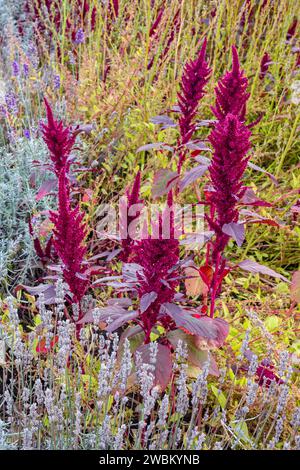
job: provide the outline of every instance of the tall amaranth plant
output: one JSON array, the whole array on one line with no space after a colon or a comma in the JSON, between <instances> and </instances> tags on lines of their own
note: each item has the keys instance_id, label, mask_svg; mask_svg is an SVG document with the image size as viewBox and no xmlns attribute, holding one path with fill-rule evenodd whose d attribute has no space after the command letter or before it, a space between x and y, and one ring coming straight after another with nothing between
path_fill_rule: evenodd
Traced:
<instances>
[{"instance_id":1,"label":"tall amaranth plant","mask_svg":"<svg viewBox=\"0 0 300 470\"><path fill-rule=\"evenodd\" d=\"M225 118L219 122L211 133L209 138L214 150L212 161L209 170L209 174L211 186L209 193L210 214L207 218L210 227L215 233L215 240L208 245L208 250L211 250L209 257L214 268L214 273L211 285L211 317L214 313L215 298L220 289L222 281L226 273L226 260L222 255L231 235L233 235L239 245L243 240L243 225L238 224L239 213L237 208L237 204L244 194L246 189L243 185L242 178L248 163L249 157L246 155L250 148L250 144L249 140L251 133L247 127L239 120L238 116L229 113Z\"/></svg>"},{"instance_id":2,"label":"tall amaranth plant","mask_svg":"<svg viewBox=\"0 0 300 470\"><path fill-rule=\"evenodd\" d=\"M63 125L62 121L57 121L54 117L52 109L46 98L44 98L45 108L46 106L47 123L42 125L42 129L43 139L46 144L50 154L51 164L47 166L56 176L59 179L62 172L68 173L70 168L70 156L76 137L76 133L72 132L71 127ZM29 221L29 231L33 239L35 249L38 256L43 264L47 264L48 261L53 258L52 253L52 235L49 239L44 249L39 238L35 236L31 218ZM45 180L40 188L36 197L37 201L41 199L46 195L51 193L51 191L57 188L57 178Z\"/></svg>"}]
</instances>

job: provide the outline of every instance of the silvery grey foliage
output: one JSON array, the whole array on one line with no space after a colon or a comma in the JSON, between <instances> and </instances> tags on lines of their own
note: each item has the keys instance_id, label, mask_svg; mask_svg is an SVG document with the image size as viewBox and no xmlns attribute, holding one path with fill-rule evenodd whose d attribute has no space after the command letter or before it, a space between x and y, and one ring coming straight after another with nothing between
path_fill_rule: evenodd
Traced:
<instances>
[{"instance_id":1,"label":"silvery grey foliage","mask_svg":"<svg viewBox=\"0 0 300 470\"><path fill-rule=\"evenodd\" d=\"M243 449L276 449L293 450L300 447L299 428L299 408L290 409L291 377L288 373L283 384L272 382L269 387L261 387L255 378L255 370L261 358L253 355L248 372L244 376L248 383L240 395L232 394L230 374L228 368L222 368L219 377L210 377L210 361L206 362L194 380L188 377L188 365L186 361L186 344L180 343L177 349L177 359L174 363L172 384L163 391L155 382L158 345L155 341L150 345L150 363L144 364L141 352L136 350L136 365L133 359L132 344L127 340L120 345L117 333L107 336L94 325L87 325L77 344L74 324L60 315L60 307L53 307L57 345L45 356L33 355L36 337L32 331L25 338L21 333L16 300L10 296L5 301L10 322L2 324L2 337L6 337L8 350L6 359L9 371L13 366L22 379L22 387L15 386L21 381L17 376L7 381L0 406L0 448L37 449L101 449L105 450L130 449L146 450L168 449L204 450ZM38 336L46 339L51 319L49 307L41 300L38 305L40 319ZM58 303L62 302L63 284L58 282L56 291ZM88 352L89 357L83 370L80 357ZM76 355L77 345L83 347L80 356ZM282 353L283 367L288 368L286 358ZM210 393L214 385L214 394Z\"/></svg>"},{"instance_id":2,"label":"silvery grey foliage","mask_svg":"<svg viewBox=\"0 0 300 470\"><path fill-rule=\"evenodd\" d=\"M0 450L12 450L16 448L16 446L15 444L11 442L11 437L8 431L8 427L6 423L0 419Z\"/></svg>"},{"instance_id":3,"label":"silvery grey foliage","mask_svg":"<svg viewBox=\"0 0 300 470\"><path fill-rule=\"evenodd\" d=\"M1 32L4 32L7 25L11 23L16 33L17 31L16 25L15 23L16 19L22 20L23 16L22 17L22 12L24 12L24 1L22 0L18 1L14 0L0 0L0 24Z\"/></svg>"},{"instance_id":4,"label":"silvery grey foliage","mask_svg":"<svg viewBox=\"0 0 300 470\"><path fill-rule=\"evenodd\" d=\"M11 51L9 47L8 35L12 35L15 37L19 37L19 26L22 25L23 32L22 33L22 45L25 50L30 46L30 41L33 36L33 23L26 21L25 4L25 0L0 0L0 32L2 49L1 47L2 62L6 63L6 58L12 56L15 51Z\"/></svg>"},{"instance_id":5,"label":"silvery grey foliage","mask_svg":"<svg viewBox=\"0 0 300 470\"><path fill-rule=\"evenodd\" d=\"M211 396L207 396L209 363L207 363L199 377L189 382L186 375L186 364L181 361L177 368L175 411L171 388L162 393L153 383L153 376L150 368L141 362L139 366L139 377L133 390L142 397L137 407L135 394L130 393L124 385L125 377L129 378L129 368L120 374L120 369L130 357L127 344L123 352L123 358L117 363L115 354L118 344L116 336L101 342L100 355L101 368L98 377L98 397L94 397L96 406L86 407L86 399L93 400L87 391L83 394L82 385L74 383L62 382L63 378L68 376L68 370L58 366L55 373L49 368L47 377L27 378L20 396L13 399L7 387L4 396L4 410L5 423L0 421L0 447L7 448L15 445L14 435L17 436L17 447L23 449L108 449L128 449L128 439L132 439L134 449L187 449L194 450L209 449L220 450L228 448L245 449L255 447L255 434L252 440L245 435L244 426L252 412L251 422L262 419L261 426L257 425L257 434L265 427L264 433L270 436L266 444L267 448L272 449L280 445L280 439L283 433L286 419L284 414L286 399L282 386L278 386L278 394L282 415L266 425L264 408L255 416L257 412L252 410L253 400L249 399L250 391L241 397L240 412L234 420L226 415L226 409L221 410L219 405L211 400ZM294 430L289 437L288 445L283 446L285 450L297 448L299 444L299 438L295 433L299 421L298 410L295 410L291 423ZM187 418L189 388L191 392L190 409L191 415ZM155 347L153 347L152 365L155 366ZM66 331L59 333L64 344ZM42 431L42 441L38 437ZM203 417L199 422L200 411ZM247 401L249 406L241 405ZM94 413L92 421L90 412ZM56 354L60 356L60 348ZM255 382L250 381L251 387Z\"/></svg>"},{"instance_id":6,"label":"silvery grey foliage","mask_svg":"<svg viewBox=\"0 0 300 470\"><path fill-rule=\"evenodd\" d=\"M13 146L0 148L0 198L1 202L0 219L0 285L7 291L19 283L26 283L37 263L37 259L28 226L29 216L36 212L49 209L54 204L47 196L37 203L36 198L37 192L46 176L41 176L41 172L38 168L33 172L34 167L33 160L46 161L46 151L45 146L41 139L34 139L18 138Z\"/></svg>"}]
</instances>

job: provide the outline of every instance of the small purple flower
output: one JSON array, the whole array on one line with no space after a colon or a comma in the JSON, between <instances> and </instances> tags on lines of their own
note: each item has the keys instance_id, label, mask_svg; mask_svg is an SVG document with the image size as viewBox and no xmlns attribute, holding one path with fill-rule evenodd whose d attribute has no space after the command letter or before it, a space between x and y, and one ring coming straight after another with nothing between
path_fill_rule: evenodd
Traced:
<instances>
[{"instance_id":1,"label":"small purple flower","mask_svg":"<svg viewBox=\"0 0 300 470\"><path fill-rule=\"evenodd\" d=\"M28 64L24 63L23 66L23 73L25 78L28 78L29 74L29 68Z\"/></svg>"},{"instance_id":2,"label":"small purple flower","mask_svg":"<svg viewBox=\"0 0 300 470\"><path fill-rule=\"evenodd\" d=\"M26 139L30 139L30 130L29 129L25 129L24 132L24 136Z\"/></svg>"},{"instance_id":3,"label":"small purple flower","mask_svg":"<svg viewBox=\"0 0 300 470\"><path fill-rule=\"evenodd\" d=\"M75 40L75 44L82 44L85 40L85 36L84 32L82 28L80 28L76 33Z\"/></svg>"},{"instance_id":4,"label":"small purple flower","mask_svg":"<svg viewBox=\"0 0 300 470\"><path fill-rule=\"evenodd\" d=\"M39 120L38 123L37 132L42 132L44 128L45 122L42 121L44 120Z\"/></svg>"},{"instance_id":5,"label":"small purple flower","mask_svg":"<svg viewBox=\"0 0 300 470\"><path fill-rule=\"evenodd\" d=\"M15 60L12 63L12 72L13 76L17 77L19 75L20 71L19 63Z\"/></svg>"},{"instance_id":6,"label":"small purple flower","mask_svg":"<svg viewBox=\"0 0 300 470\"><path fill-rule=\"evenodd\" d=\"M16 95L11 91L5 95L5 100L8 111L12 113L13 114L17 114L18 112L18 107Z\"/></svg>"},{"instance_id":7,"label":"small purple flower","mask_svg":"<svg viewBox=\"0 0 300 470\"><path fill-rule=\"evenodd\" d=\"M55 75L53 81L55 91L56 90L60 88L60 77L59 75Z\"/></svg>"}]
</instances>

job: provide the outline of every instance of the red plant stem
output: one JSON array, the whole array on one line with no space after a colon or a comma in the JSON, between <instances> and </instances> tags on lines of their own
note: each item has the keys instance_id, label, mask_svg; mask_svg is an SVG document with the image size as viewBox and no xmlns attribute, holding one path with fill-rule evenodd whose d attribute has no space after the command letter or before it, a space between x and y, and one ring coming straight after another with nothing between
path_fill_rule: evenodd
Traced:
<instances>
[{"instance_id":1,"label":"red plant stem","mask_svg":"<svg viewBox=\"0 0 300 470\"><path fill-rule=\"evenodd\" d=\"M210 317L213 318L214 316L215 304L217 288L218 288L219 267L219 265L221 254L219 253L218 252L215 264L215 268L211 285L211 296L210 313Z\"/></svg>"},{"instance_id":2,"label":"red plant stem","mask_svg":"<svg viewBox=\"0 0 300 470\"><path fill-rule=\"evenodd\" d=\"M150 339L152 326L151 315L148 310L148 312L145 313L142 318L143 322L143 328L145 332L145 335L144 344L146 344L150 343ZM152 322L155 323L155 322L156 321Z\"/></svg>"},{"instance_id":3,"label":"red plant stem","mask_svg":"<svg viewBox=\"0 0 300 470\"><path fill-rule=\"evenodd\" d=\"M182 166L186 156L186 153L188 152L184 151L180 151L179 154L177 169L177 173L180 174L181 172Z\"/></svg>"}]
</instances>

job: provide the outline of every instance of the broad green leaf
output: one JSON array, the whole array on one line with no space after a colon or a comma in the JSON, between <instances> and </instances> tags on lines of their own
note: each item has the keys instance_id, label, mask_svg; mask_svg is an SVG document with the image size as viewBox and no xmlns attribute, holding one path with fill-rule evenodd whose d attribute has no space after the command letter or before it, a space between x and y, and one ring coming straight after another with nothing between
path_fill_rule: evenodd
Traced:
<instances>
[{"instance_id":1,"label":"broad green leaf","mask_svg":"<svg viewBox=\"0 0 300 470\"><path fill-rule=\"evenodd\" d=\"M268 330L272 331L278 329L281 323L281 319L278 316L272 315L268 317L267 318L264 323L268 329Z\"/></svg>"},{"instance_id":2,"label":"broad green leaf","mask_svg":"<svg viewBox=\"0 0 300 470\"><path fill-rule=\"evenodd\" d=\"M213 385L211 385L211 389L213 393L216 397L219 403L223 410L224 408L225 410L227 400L223 392L219 391L218 388Z\"/></svg>"}]
</instances>

